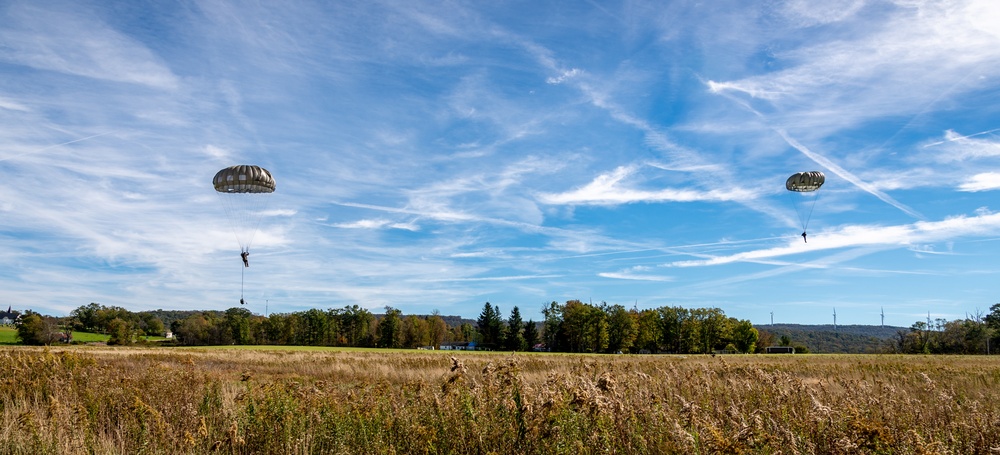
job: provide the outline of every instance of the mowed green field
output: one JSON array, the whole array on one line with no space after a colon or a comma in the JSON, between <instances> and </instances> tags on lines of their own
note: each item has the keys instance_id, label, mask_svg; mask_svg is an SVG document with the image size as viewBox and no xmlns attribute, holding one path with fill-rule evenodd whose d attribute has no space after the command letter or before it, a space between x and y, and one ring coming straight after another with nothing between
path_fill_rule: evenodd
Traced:
<instances>
[{"instance_id":1,"label":"mowed green field","mask_svg":"<svg viewBox=\"0 0 1000 455\"><path fill-rule=\"evenodd\" d=\"M109 335L73 331L72 336L74 341L86 343L95 342L105 342L109 339ZM17 344L17 332L15 328L11 327L0 327L0 345L12 345ZM150 341L155 341L157 337L148 337Z\"/></svg>"},{"instance_id":2,"label":"mowed green field","mask_svg":"<svg viewBox=\"0 0 1000 455\"><path fill-rule=\"evenodd\" d=\"M12 327L0 327L0 345L11 345L16 343L17 331Z\"/></svg>"},{"instance_id":3,"label":"mowed green field","mask_svg":"<svg viewBox=\"0 0 1000 455\"><path fill-rule=\"evenodd\" d=\"M77 346L49 347L0 346L0 370L18 373L0 376L0 437L9 453L442 453L597 454L742 453L746 454L803 453L995 453L1000 451L1000 356L808 355L744 355L720 356L530 354L269 347L178 348Z\"/></svg>"}]
</instances>

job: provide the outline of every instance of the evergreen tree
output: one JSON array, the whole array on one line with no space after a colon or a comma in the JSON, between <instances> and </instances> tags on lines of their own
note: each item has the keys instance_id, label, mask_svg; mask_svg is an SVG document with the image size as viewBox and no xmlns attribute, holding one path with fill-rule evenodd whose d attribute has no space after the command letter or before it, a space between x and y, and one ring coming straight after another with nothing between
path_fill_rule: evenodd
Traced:
<instances>
[{"instance_id":1,"label":"evergreen tree","mask_svg":"<svg viewBox=\"0 0 1000 455\"><path fill-rule=\"evenodd\" d=\"M486 302L484 308L477 321L477 327L481 337L480 344L485 347L498 347L502 341L501 335L502 335L503 322L500 316L499 307Z\"/></svg>"},{"instance_id":2,"label":"evergreen tree","mask_svg":"<svg viewBox=\"0 0 1000 455\"><path fill-rule=\"evenodd\" d=\"M538 344L540 340L538 331L535 322L530 319L524 326L523 333L523 337L525 342L526 350L530 351L533 350L534 346Z\"/></svg>"},{"instance_id":3,"label":"evergreen tree","mask_svg":"<svg viewBox=\"0 0 1000 455\"><path fill-rule=\"evenodd\" d=\"M508 318L506 335L504 345L505 349L511 351L524 351L526 343L522 331L523 324L519 310L517 306L514 306L511 312L509 320Z\"/></svg>"}]
</instances>

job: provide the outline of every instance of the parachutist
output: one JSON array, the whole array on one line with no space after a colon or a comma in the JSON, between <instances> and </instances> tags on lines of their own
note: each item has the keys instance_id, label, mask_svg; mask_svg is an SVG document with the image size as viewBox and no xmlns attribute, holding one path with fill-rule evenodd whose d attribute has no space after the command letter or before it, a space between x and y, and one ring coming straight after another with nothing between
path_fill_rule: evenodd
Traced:
<instances>
[{"instance_id":1,"label":"parachutist","mask_svg":"<svg viewBox=\"0 0 1000 455\"><path fill-rule=\"evenodd\" d=\"M242 297L240 300L241 305L245 305L246 303Z\"/></svg>"},{"instance_id":2,"label":"parachutist","mask_svg":"<svg viewBox=\"0 0 1000 455\"><path fill-rule=\"evenodd\" d=\"M792 175L786 180L785 186L788 191L803 194L807 194L814 193L822 187L825 181L825 175L820 171L809 171L807 172L799 172ZM796 203L796 210L802 223L803 231L801 235L805 243L808 243L807 238L807 230L814 206L819 194L812 196L812 204L808 207L799 207ZM793 204L795 199L793 196Z\"/></svg>"},{"instance_id":3,"label":"parachutist","mask_svg":"<svg viewBox=\"0 0 1000 455\"><path fill-rule=\"evenodd\" d=\"M241 252L241 257L244 263L245 267L249 267L248 259L248 255L249 255L248 251L245 251Z\"/></svg>"}]
</instances>

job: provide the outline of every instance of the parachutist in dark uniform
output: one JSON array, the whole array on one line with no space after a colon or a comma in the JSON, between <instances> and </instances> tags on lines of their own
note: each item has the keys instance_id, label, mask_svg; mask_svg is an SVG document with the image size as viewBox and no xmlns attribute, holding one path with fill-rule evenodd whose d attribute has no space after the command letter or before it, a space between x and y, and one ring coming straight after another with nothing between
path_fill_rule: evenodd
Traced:
<instances>
[{"instance_id":1,"label":"parachutist in dark uniform","mask_svg":"<svg viewBox=\"0 0 1000 455\"><path fill-rule=\"evenodd\" d=\"M241 252L241 257L244 263L245 267L249 267L248 259L248 255L249 255L248 251L245 251Z\"/></svg>"},{"instance_id":2,"label":"parachutist in dark uniform","mask_svg":"<svg viewBox=\"0 0 1000 455\"><path fill-rule=\"evenodd\" d=\"M241 305L245 305L246 303L242 297L240 300Z\"/></svg>"},{"instance_id":3,"label":"parachutist in dark uniform","mask_svg":"<svg viewBox=\"0 0 1000 455\"><path fill-rule=\"evenodd\" d=\"M807 234L805 231L800 235L802 236L805 243L809 243L807 241Z\"/></svg>"}]
</instances>

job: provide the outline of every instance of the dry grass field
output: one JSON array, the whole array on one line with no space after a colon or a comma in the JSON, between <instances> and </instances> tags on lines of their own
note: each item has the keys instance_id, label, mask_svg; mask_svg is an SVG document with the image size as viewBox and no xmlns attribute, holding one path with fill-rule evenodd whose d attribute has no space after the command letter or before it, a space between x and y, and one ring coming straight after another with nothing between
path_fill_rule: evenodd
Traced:
<instances>
[{"instance_id":1,"label":"dry grass field","mask_svg":"<svg viewBox=\"0 0 1000 455\"><path fill-rule=\"evenodd\" d=\"M1000 357L790 355L786 356L600 356L541 354L351 351L143 348L33 348L0 346L0 453L25 454L175 454L328 453L577 454L600 453L639 454L797 454L915 453L1000 454Z\"/></svg>"}]
</instances>

